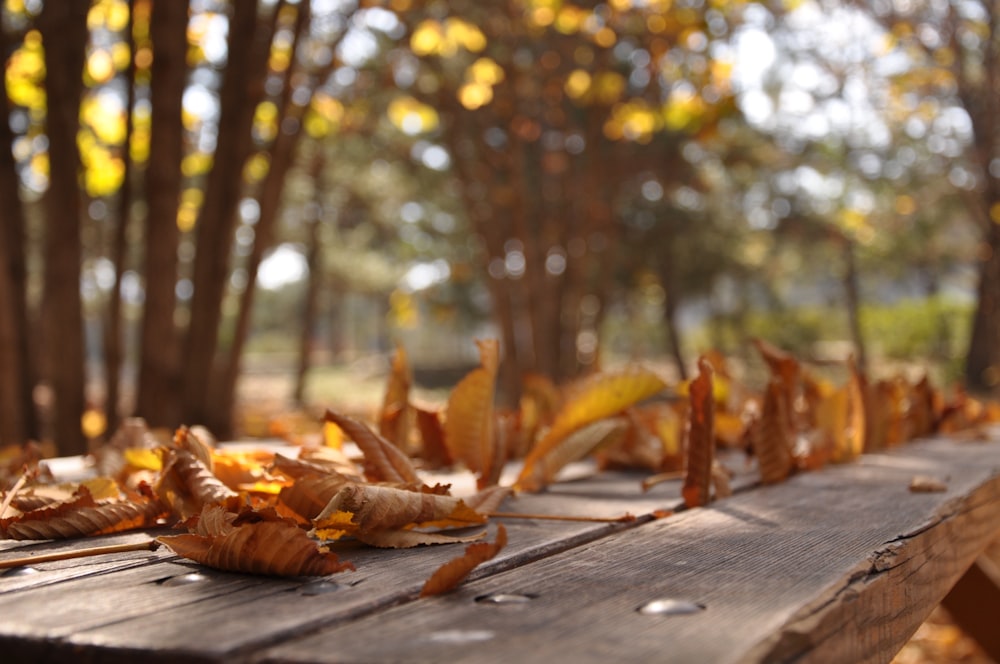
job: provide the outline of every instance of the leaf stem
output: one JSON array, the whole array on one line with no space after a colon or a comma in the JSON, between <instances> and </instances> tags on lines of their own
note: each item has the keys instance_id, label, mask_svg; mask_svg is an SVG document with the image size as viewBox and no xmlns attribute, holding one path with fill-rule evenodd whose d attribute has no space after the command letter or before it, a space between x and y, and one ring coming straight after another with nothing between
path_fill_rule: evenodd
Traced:
<instances>
[{"instance_id":1,"label":"leaf stem","mask_svg":"<svg viewBox=\"0 0 1000 664\"><path fill-rule=\"evenodd\" d=\"M42 554L32 555L15 558L0 560L0 569L16 567L39 563L57 561L98 555L147 550L152 551L157 549L160 545L156 540L149 540L141 542L111 545Z\"/></svg>"},{"instance_id":2,"label":"leaf stem","mask_svg":"<svg viewBox=\"0 0 1000 664\"><path fill-rule=\"evenodd\" d=\"M508 512L490 512L486 516L498 518L529 519L582 522L609 523L631 522L637 519L630 512L618 517L596 517L565 515L539 514Z\"/></svg>"}]
</instances>

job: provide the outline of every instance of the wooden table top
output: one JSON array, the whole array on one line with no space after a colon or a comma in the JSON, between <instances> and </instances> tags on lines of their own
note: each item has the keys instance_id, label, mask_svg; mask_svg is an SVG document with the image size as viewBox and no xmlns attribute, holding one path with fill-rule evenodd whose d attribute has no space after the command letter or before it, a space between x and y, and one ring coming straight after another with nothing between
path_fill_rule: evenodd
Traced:
<instances>
[{"instance_id":1,"label":"wooden table top","mask_svg":"<svg viewBox=\"0 0 1000 664\"><path fill-rule=\"evenodd\" d=\"M439 565L461 553L460 545L397 551L338 544L335 551L358 569L319 579L262 577L211 570L161 549L34 564L0 573L0 650L4 661L141 661L364 662L637 662L888 661L1000 531L1000 433L990 441L935 439L913 442L884 454L865 455L856 462L796 475L780 485L760 486L746 475L734 495L705 507L654 518L654 511L679 509L679 481L661 484L644 494L637 474L607 473L551 486L545 493L509 498L503 508L519 512L615 516L629 512L638 518L625 524L492 519L489 536L504 522L510 543L455 591L438 597L418 598L421 585ZM0 541L0 558L148 539L150 531L72 541L35 543ZM930 475L947 484L944 492L911 492L912 477Z\"/></svg>"}]
</instances>

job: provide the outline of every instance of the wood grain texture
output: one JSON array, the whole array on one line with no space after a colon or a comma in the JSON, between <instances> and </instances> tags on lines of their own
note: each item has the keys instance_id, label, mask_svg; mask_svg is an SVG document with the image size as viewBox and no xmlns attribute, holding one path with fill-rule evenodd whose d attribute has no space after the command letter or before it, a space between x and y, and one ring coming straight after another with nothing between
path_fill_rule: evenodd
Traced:
<instances>
[{"instance_id":1,"label":"wood grain texture","mask_svg":"<svg viewBox=\"0 0 1000 664\"><path fill-rule=\"evenodd\" d=\"M314 595L315 581L308 579L275 579L212 571L156 551L163 562L98 578L75 579L46 588L21 587L6 598L0 593L0 616L20 607L20 617L0 622L0 652L15 652L34 658L62 658L84 652L100 661L130 661L141 654L144 660L177 657L227 661L252 654L257 649L338 622L373 613L390 606L416 598L424 582L435 569L461 551L461 547L434 547L403 551L377 550L354 544L334 546L341 559L353 562L359 570L327 577L332 591ZM645 494L640 489L641 473L609 473L603 476L553 486L547 494L516 497L505 502L504 510L546 514L618 516L628 511L639 518L634 522L606 524L497 519L507 527L511 542L495 559L473 571L472 579L519 566L642 523L652 511L679 507L679 483L666 483ZM167 582L194 572L203 575L201 582L172 586ZM46 615L46 606L60 605Z\"/></svg>"},{"instance_id":2,"label":"wood grain texture","mask_svg":"<svg viewBox=\"0 0 1000 664\"><path fill-rule=\"evenodd\" d=\"M784 484L753 490L709 506L650 523L466 585L452 595L409 603L290 642L261 655L266 661L424 662L661 661L700 662L817 661L849 662L888 661L1000 529L1000 445L933 441L917 442L888 454L865 456L857 463L796 476ZM636 610L648 601L667 598L696 602L707 607L695 615L643 615ZM949 481L946 493L912 493L907 486L915 474L933 475ZM535 598L526 603L499 605L475 601L491 593L521 593Z\"/></svg>"}]
</instances>

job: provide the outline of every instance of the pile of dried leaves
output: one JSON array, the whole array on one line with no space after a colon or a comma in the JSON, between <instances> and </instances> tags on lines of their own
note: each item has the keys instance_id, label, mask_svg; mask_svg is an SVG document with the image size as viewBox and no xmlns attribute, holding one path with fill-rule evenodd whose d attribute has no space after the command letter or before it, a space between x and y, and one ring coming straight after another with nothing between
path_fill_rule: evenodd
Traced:
<instances>
[{"instance_id":1,"label":"pile of dried leaves","mask_svg":"<svg viewBox=\"0 0 1000 664\"><path fill-rule=\"evenodd\" d=\"M523 397L516 410L497 410L493 404L500 348L493 340L479 342L481 364L454 387L444 408L421 406L411 396L411 377L405 352L398 348L378 419L371 424L332 410L326 412L323 444L298 448L297 456L219 448L205 429L181 427L169 441L157 440L140 422L130 421L95 457L99 477L67 486L44 475L37 450L26 448L3 464L0 536L16 540L80 537L167 525L187 531L157 540L184 558L224 570L273 575L327 575L354 567L335 553L337 543L348 538L375 547L399 548L474 541L484 538L488 521L511 491L538 492L556 480L561 468L592 455L602 467L646 469L646 488L663 479L683 477L682 498L689 508L728 494L729 473L714 459L717 447L743 449L756 460L762 483L780 482L792 474L844 461L927 434L969 429L1000 418L997 406L980 402L959 391L948 399L925 379L914 383L900 377L872 382L848 362L846 383L837 386L817 377L791 355L764 342L754 342L770 369L770 382L759 394L734 381L723 357L712 353L699 359L698 376L687 384L669 385L650 369L638 366L595 374L562 389L540 376L526 377ZM507 534L500 525L494 543L476 542L427 580L423 594L446 592L504 546ZM448 485L425 485L420 469L465 469L475 475L478 492L459 499ZM510 460L523 461L513 486L501 486L501 472ZM349 458L344 442L350 440L361 453ZM913 490L938 490L915 480Z\"/></svg>"}]
</instances>

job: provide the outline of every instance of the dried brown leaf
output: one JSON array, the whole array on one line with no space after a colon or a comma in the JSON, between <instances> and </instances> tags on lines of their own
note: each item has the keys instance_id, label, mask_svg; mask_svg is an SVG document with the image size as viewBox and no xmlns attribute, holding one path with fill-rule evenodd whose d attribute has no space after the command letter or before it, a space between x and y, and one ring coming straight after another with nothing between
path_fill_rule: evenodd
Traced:
<instances>
[{"instance_id":1,"label":"dried brown leaf","mask_svg":"<svg viewBox=\"0 0 1000 664\"><path fill-rule=\"evenodd\" d=\"M687 435L685 473L684 482L682 486L682 496L687 507L705 506L710 500L714 446L714 400L712 384L712 365L704 358L698 358L699 375L690 383L689 390L690 408Z\"/></svg>"},{"instance_id":2,"label":"dried brown leaf","mask_svg":"<svg viewBox=\"0 0 1000 664\"><path fill-rule=\"evenodd\" d=\"M416 483L420 481L415 469L407 456L397 447L363 423L350 417L327 409L324 420L335 423L358 445L365 457L365 475L371 481L380 481L402 483Z\"/></svg>"},{"instance_id":3,"label":"dried brown leaf","mask_svg":"<svg viewBox=\"0 0 1000 664\"><path fill-rule=\"evenodd\" d=\"M481 358L481 366L467 374L452 391L448 399L444 429L444 440L451 457L464 463L467 468L477 474L480 488L488 484L495 468L494 395L499 354L499 343L495 340L477 340Z\"/></svg>"},{"instance_id":4,"label":"dried brown leaf","mask_svg":"<svg viewBox=\"0 0 1000 664\"><path fill-rule=\"evenodd\" d=\"M186 449L175 448L167 450L162 474L155 487L156 494L176 513L185 519L200 513L205 505L223 503L239 495L219 480L195 454Z\"/></svg>"},{"instance_id":5,"label":"dried brown leaf","mask_svg":"<svg viewBox=\"0 0 1000 664\"><path fill-rule=\"evenodd\" d=\"M356 531L369 531L401 528L412 525L441 528L448 527L462 527L483 523L487 519L456 497L407 490L384 486L349 484L340 489L327 505L321 514L314 519L317 529L332 528L344 529L352 528ZM342 514L350 514L349 525L344 523Z\"/></svg>"},{"instance_id":6,"label":"dried brown leaf","mask_svg":"<svg viewBox=\"0 0 1000 664\"><path fill-rule=\"evenodd\" d=\"M563 438L543 457L538 458L531 468L532 475L521 474L518 480L518 489L531 492L540 490L552 482L558 472L568 464L583 458L604 444L609 444L621 437L630 424L626 417L611 417L593 422L573 431Z\"/></svg>"},{"instance_id":7,"label":"dried brown leaf","mask_svg":"<svg viewBox=\"0 0 1000 664\"><path fill-rule=\"evenodd\" d=\"M766 484L781 482L792 472L795 462L792 453L792 442L784 411L785 403L783 395L783 388L779 380L773 378L768 384L760 417L752 426L750 437L752 446L758 461L761 481Z\"/></svg>"},{"instance_id":8,"label":"dried brown leaf","mask_svg":"<svg viewBox=\"0 0 1000 664\"><path fill-rule=\"evenodd\" d=\"M77 496L70 500L24 513L20 516L0 521L0 528L8 538L17 540L60 539L108 534L155 525L157 521L166 511L162 504L153 500L141 500L133 501L119 500L97 502L86 488L81 488Z\"/></svg>"},{"instance_id":9,"label":"dried brown leaf","mask_svg":"<svg viewBox=\"0 0 1000 664\"><path fill-rule=\"evenodd\" d=\"M278 576L323 576L354 568L350 562L340 562L337 556L325 547L321 547L293 522L281 520L265 520L224 528L224 533L208 535L190 534L161 537L157 540L179 555L214 568L229 571Z\"/></svg>"},{"instance_id":10,"label":"dried brown leaf","mask_svg":"<svg viewBox=\"0 0 1000 664\"><path fill-rule=\"evenodd\" d=\"M665 383L654 373L641 367L630 367L619 372L597 374L583 381L574 388L557 414L551 427L532 449L525 461L524 466L516 484L518 489L537 490L543 487L537 481L539 474L536 465L558 447L569 434L589 424L615 415L664 389Z\"/></svg>"},{"instance_id":11,"label":"dried brown leaf","mask_svg":"<svg viewBox=\"0 0 1000 664\"><path fill-rule=\"evenodd\" d=\"M322 512L325 507L341 488L352 481L341 475L325 474L327 475L308 475L300 478L291 486L282 489L279 495L279 501L298 515L308 521L314 518Z\"/></svg>"},{"instance_id":12,"label":"dried brown leaf","mask_svg":"<svg viewBox=\"0 0 1000 664\"><path fill-rule=\"evenodd\" d=\"M428 532L400 529L393 530L382 530L367 532L360 532L356 534L357 539L371 546L379 548L391 548L395 549L410 548L421 546L445 544L466 543L480 539L485 536L485 531L465 536L458 536L446 535L436 532Z\"/></svg>"},{"instance_id":13,"label":"dried brown leaf","mask_svg":"<svg viewBox=\"0 0 1000 664\"><path fill-rule=\"evenodd\" d=\"M462 556L449 561L436 570L426 581L421 591L421 597L439 595L448 592L456 587L466 579L475 567L495 557L507 542L506 530L500 523L497 527L497 535L494 543L483 542L469 545Z\"/></svg>"}]
</instances>

